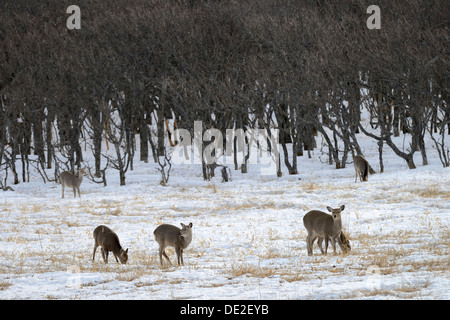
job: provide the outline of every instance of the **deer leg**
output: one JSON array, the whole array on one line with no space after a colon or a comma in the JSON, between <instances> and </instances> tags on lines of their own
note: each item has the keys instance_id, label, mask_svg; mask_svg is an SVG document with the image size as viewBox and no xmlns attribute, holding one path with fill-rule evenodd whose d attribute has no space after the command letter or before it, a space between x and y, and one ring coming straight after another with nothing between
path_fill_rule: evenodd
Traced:
<instances>
[{"instance_id":1,"label":"deer leg","mask_svg":"<svg viewBox=\"0 0 450 320\"><path fill-rule=\"evenodd\" d=\"M102 247L101 251L102 253L103 258L106 265L108 262L108 251L106 250Z\"/></svg>"},{"instance_id":2,"label":"deer leg","mask_svg":"<svg viewBox=\"0 0 450 320\"><path fill-rule=\"evenodd\" d=\"M160 265L163 266L162 257L162 250L163 249L159 248L159 255L160 261Z\"/></svg>"},{"instance_id":3,"label":"deer leg","mask_svg":"<svg viewBox=\"0 0 450 320\"><path fill-rule=\"evenodd\" d=\"M163 261L162 256L164 256L169 262L170 264L171 262L169 258L165 252L164 247L160 247L159 251L160 263L162 267L163 265Z\"/></svg>"},{"instance_id":4,"label":"deer leg","mask_svg":"<svg viewBox=\"0 0 450 320\"><path fill-rule=\"evenodd\" d=\"M311 247L313 251L313 247L316 240L316 239L320 238L319 239L321 238L317 236L319 235L314 235L316 236L312 237L311 243ZM318 243L318 245L320 248L319 244L319 240Z\"/></svg>"},{"instance_id":5,"label":"deer leg","mask_svg":"<svg viewBox=\"0 0 450 320\"><path fill-rule=\"evenodd\" d=\"M306 239L307 247L307 249L308 255L311 256L313 255L312 244L313 240L314 240L310 234L309 233Z\"/></svg>"},{"instance_id":6,"label":"deer leg","mask_svg":"<svg viewBox=\"0 0 450 320\"><path fill-rule=\"evenodd\" d=\"M181 247L177 247L179 248L176 248L177 260L179 266L182 265L184 265L182 254L183 254L183 249Z\"/></svg>"},{"instance_id":7,"label":"deer leg","mask_svg":"<svg viewBox=\"0 0 450 320\"><path fill-rule=\"evenodd\" d=\"M93 252L93 261L95 261L95 254L98 246L99 245L95 244Z\"/></svg>"},{"instance_id":8,"label":"deer leg","mask_svg":"<svg viewBox=\"0 0 450 320\"><path fill-rule=\"evenodd\" d=\"M164 250L165 249L164 247L160 247L159 249L159 253L160 261L161 266L163 266L163 261L162 256L164 255L168 260L168 258Z\"/></svg>"},{"instance_id":9,"label":"deer leg","mask_svg":"<svg viewBox=\"0 0 450 320\"><path fill-rule=\"evenodd\" d=\"M333 245L334 254L336 254L336 238L332 238L331 241L332 247Z\"/></svg>"},{"instance_id":10,"label":"deer leg","mask_svg":"<svg viewBox=\"0 0 450 320\"><path fill-rule=\"evenodd\" d=\"M177 257L177 262L180 267L180 249L181 248L177 247L175 249Z\"/></svg>"},{"instance_id":11,"label":"deer leg","mask_svg":"<svg viewBox=\"0 0 450 320\"><path fill-rule=\"evenodd\" d=\"M308 255L311 255L309 243L309 234L306 238L306 243Z\"/></svg>"},{"instance_id":12,"label":"deer leg","mask_svg":"<svg viewBox=\"0 0 450 320\"><path fill-rule=\"evenodd\" d=\"M165 252L165 251L164 249L162 253L164 256L169 262L171 264L170 258L168 256Z\"/></svg>"},{"instance_id":13,"label":"deer leg","mask_svg":"<svg viewBox=\"0 0 450 320\"><path fill-rule=\"evenodd\" d=\"M322 237L318 237L318 245L320 249L322 254L323 254L325 253L322 246L323 240L323 238Z\"/></svg>"},{"instance_id":14,"label":"deer leg","mask_svg":"<svg viewBox=\"0 0 450 320\"><path fill-rule=\"evenodd\" d=\"M339 246L340 246L342 253L345 253L346 249L345 250L344 245L341 238L341 233L335 240L335 243L337 239L337 241Z\"/></svg>"}]
</instances>

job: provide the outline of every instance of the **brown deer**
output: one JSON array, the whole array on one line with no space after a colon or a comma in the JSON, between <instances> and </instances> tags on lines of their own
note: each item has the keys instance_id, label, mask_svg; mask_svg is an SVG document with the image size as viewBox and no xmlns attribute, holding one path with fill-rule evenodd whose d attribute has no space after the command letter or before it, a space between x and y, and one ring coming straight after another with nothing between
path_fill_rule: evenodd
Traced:
<instances>
[{"instance_id":1,"label":"brown deer","mask_svg":"<svg viewBox=\"0 0 450 320\"><path fill-rule=\"evenodd\" d=\"M119 263L118 258L122 264L126 263L128 259L128 249L124 250L120 244L119 238L116 233L109 228L103 225L99 225L94 231L93 236L95 240L93 255L93 261L95 261L95 255L97 247L101 245L101 250L104 262L107 264L109 251L112 251L118 264Z\"/></svg>"},{"instance_id":2,"label":"brown deer","mask_svg":"<svg viewBox=\"0 0 450 320\"><path fill-rule=\"evenodd\" d=\"M313 255L313 243L317 237L325 239L326 249L328 246L328 241L331 240L334 248L336 240L341 248L343 248L341 237L342 229L341 213L345 208L345 204L340 207L335 209L327 206L327 210L333 214L330 215L322 211L314 210L307 212L303 219L304 225L308 232L308 235L306 239L308 255Z\"/></svg>"},{"instance_id":3,"label":"brown deer","mask_svg":"<svg viewBox=\"0 0 450 320\"><path fill-rule=\"evenodd\" d=\"M368 161L362 156L358 155L354 157L355 179L355 184L357 181L358 175L361 181L368 181L369 168L369 164Z\"/></svg>"},{"instance_id":4,"label":"brown deer","mask_svg":"<svg viewBox=\"0 0 450 320\"><path fill-rule=\"evenodd\" d=\"M155 239L159 245L159 251L160 263L162 267L163 265L162 255L170 262L170 259L164 251L166 247L170 246L174 247L176 252L178 265L184 264L183 259L183 250L186 249L192 240L192 228L193 224L191 223L188 225L181 223L182 229L172 225L167 224L163 224L157 227L154 232Z\"/></svg>"},{"instance_id":5,"label":"brown deer","mask_svg":"<svg viewBox=\"0 0 450 320\"><path fill-rule=\"evenodd\" d=\"M60 176L60 180L62 187L62 198L64 198L64 195L65 187L73 188L74 196L75 198L76 196L76 191L78 191L79 196L81 199L80 187L83 177L87 175L86 171L82 168L79 168L76 175L70 172L66 171L62 172Z\"/></svg>"}]
</instances>

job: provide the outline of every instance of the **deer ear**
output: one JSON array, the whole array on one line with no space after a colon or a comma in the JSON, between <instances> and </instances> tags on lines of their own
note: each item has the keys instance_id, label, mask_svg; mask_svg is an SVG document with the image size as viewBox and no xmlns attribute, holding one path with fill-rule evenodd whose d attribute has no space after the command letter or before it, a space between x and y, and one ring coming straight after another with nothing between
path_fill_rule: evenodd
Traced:
<instances>
[{"instance_id":1,"label":"deer ear","mask_svg":"<svg viewBox=\"0 0 450 320\"><path fill-rule=\"evenodd\" d=\"M125 252L126 253L128 254L128 247Z\"/></svg>"},{"instance_id":2,"label":"deer ear","mask_svg":"<svg viewBox=\"0 0 450 320\"><path fill-rule=\"evenodd\" d=\"M182 223L179 224L184 228L186 226Z\"/></svg>"},{"instance_id":3,"label":"deer ear","mask_svg":"<svg viewBox=\"0 0 450 320\"><path fill-rule=\"evenodd\" d=\"M326 207L329 212L332 212L332 208L328 206Z\"/></svg>"},{"instance_id":4,"label":"deer ear","mask_svg":"<svg viewBox=\"0 0 450 320\"><path fill-rule=\"evenodd\" d=\"M345 205L343 205L340 207L340 208L342 212L345 208Z\"/></svg>"},{"instance_id":5,"label":"deer ear","mask_svg":"<svg viewBox=\"0 0 450 320\"><path fill-rule=\"evenodd\" d=\"M190 223L189 226L191 229L193 225L193 223Z\"/></svg>"}]
</instances>

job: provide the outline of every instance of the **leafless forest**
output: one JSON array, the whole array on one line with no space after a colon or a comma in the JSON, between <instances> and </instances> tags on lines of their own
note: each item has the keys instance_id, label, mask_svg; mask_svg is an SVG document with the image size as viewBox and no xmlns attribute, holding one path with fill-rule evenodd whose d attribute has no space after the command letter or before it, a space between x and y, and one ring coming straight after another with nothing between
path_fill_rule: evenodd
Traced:
<instances>
[{"instance_id":1,"label":"leafless forest","mask_svg":"<svg viewBox=\"0 0 450 320\"><path fill-rule=\"evenodd\" d=\"M411 169L415 168L413 153L420 152L423 166L428 163L424 137L431 136L442 166L449 166L448 136L450 132L450 108L448 104L450 1L397 1L300 1L266 0L257 1L181 0L81 0L76 3L81 8L81 29L68 30L67 25L69 1L51 0L6 0L0 2L0 155L1 187L6 188L10 176L16 184L28 181L30 166L40 171L45 182L54 178L45 172L73 170L83 163L84 143L95 158L91 174L99 177L106 166L117 169L124 185L127 170L132 170L133 161L158 161L158 157L165 155L168 144L165 136L176 127L193 130L194 121L201 120L206 128L216 128L224 131L229 128L276 128L280 130L280 151L289 174L298 174L297 157L288 155L306 156L315 148L320 148L318 135L326 142L322 148L337 169L344 167L354 154L362 154L356 134L366 134L378 142L380 153L380 166L383 170L382 147L392 149ZM381 10L381 29L367 29L366 22L368 17L367 6L377 4ZM412 141L406 150L395 144L393 137L408 134ZM361 110L370 111L370 129L361 125ZM102 141L117 151L115 156L105 156Z\"/></svg>"}]
</instances>

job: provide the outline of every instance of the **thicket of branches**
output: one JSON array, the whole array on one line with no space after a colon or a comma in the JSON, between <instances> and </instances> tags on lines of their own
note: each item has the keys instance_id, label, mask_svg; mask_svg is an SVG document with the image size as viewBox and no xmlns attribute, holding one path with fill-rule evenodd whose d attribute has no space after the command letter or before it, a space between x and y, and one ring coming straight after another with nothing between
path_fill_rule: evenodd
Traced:
<instances>
[{"instance_id":1,"label":"thicket of branches","mask_svg":"<svg viewBox=\"0 0 450 320\"><path fill-rule=\"evenodd\" d=\"M290 174L298 173L297 157L317 147L317 132L323 136L330 162L340 168L345 166L349 154L361 154L356 134L362 132L377 140L380 147L380 168L383 169L382 151L385 144L406 161L409 168L415 167L412 155L417 151L421 152L423 164L427 164L424 136L431 134L443 166L449 166L449 153L444 138L450 131L450 112L448 104L449 73L449 1L376 1L381 9L381 30L369 30L366 26L368 1L358 0L319 1L249 0L238 1L200 0L171 1L167 0L82 0L77 3L81 10L81 30L69 30L66 26L68 1L52 0L35 1L17 0L0 2L0 168L5 186L8 171L14 176L14 182L27 181L30 163L45 176L45 169L55 168L55 176L62 165L72 170L83 162L83 153L87 146L95 156L94 173L99 177L105 164L119 170L122 184L127 170L133 167L136 134L140 136L139 161L157 160L167 155L164 142L165 119L176 119L177 127L192 130L195 120L202 120L205 128L216 128L223 131L230 128L278 128L285 166ZM402 134L411 135L411 145L405 150L391 139ZM363 108L370 110L372 130L362 127L360 114ZM106 155L102 149L104 138L116 152L114 156ZM22 178L18 177L17 160L22 162ZM151 125L156 125L157 131L150 130Z\"/></svg>"}]
</instances>

